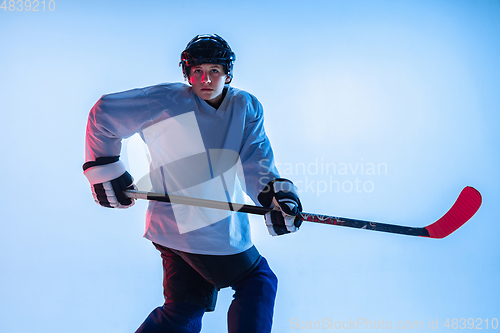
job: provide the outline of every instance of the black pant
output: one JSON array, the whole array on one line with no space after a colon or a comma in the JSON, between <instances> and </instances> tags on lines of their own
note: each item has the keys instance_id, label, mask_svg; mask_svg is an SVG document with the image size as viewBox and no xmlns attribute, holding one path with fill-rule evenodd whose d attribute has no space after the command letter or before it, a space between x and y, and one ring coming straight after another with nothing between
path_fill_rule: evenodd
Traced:
<instances>
[{"instance_id":1,"label":"black pant","mask_svg":"<svg viewBox=\"0 0 500 333\"><path fill-rule=\"evenodd\" d=\"M141 326L136 333L167 332L199 332L201 328L201 319L205 311L213 311L216 302L217 290L229 286L235 291L234 298L228 312L228 326L229 332L256 332L263 333L271 331L274 304L277 288L277 279L265 260L254 247L238 255L224 256L196 255L170 249L155 244L162 256L164 271L164 286L165 304L153 311Z\"/></svg>"}]
</instances>

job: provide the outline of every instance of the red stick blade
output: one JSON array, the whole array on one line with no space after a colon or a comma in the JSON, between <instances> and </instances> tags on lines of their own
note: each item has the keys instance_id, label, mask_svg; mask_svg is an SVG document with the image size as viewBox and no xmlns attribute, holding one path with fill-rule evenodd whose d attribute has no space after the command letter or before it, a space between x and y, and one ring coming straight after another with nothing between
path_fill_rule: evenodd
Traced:
<instances>
[{"instance_id":1,"label":"red stick blade","mask_svg":"<svg viewBox=\"0 0 500 333\"><path fill-rule=\"evenodd\" d=\"M429 238L444 238L456 230L468 221L477 211L481 205L482 201L481 195L477 190L472 187L465 187L452 207L445 215L435 222L425 228L429 233Z\"/></svg>"}]
</instances>

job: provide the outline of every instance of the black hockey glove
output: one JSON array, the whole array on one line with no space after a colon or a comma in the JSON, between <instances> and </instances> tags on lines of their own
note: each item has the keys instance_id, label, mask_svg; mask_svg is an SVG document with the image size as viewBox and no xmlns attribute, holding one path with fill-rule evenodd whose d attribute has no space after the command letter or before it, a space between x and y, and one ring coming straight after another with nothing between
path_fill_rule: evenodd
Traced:
<instances>
[{"instance_id":1,"label":"black hockey glove","mask_svg":"<svg viewBox=\"0 0 500 333\"><path fill-rule=\"evenodd\" d=\"M263 207L275 208L273 210L265 215L265 220L269 233L273 236L281 235L297 231L302 223L302 218L299 212L302 212L302 208L295 185L289 180L281 178L277 178L266 185L263 191L258 195L258 199Z\"/></svg>"},{"instance_id":2,"label":"black hockey glove","mask_svg":"<svg viewBox=\"0 0 500 333\"><path fill-rule=\"evenodd\" d=\"M95 162L86 162L83 167L85 175L90 183L95 202L104 207L115 208L127 208L134 205L134 200L125 196L124 191L128 189L136 189L133 183L133 178L126 170L124 164L115 157L98 158Z\"/></svg>"}]
</instances>

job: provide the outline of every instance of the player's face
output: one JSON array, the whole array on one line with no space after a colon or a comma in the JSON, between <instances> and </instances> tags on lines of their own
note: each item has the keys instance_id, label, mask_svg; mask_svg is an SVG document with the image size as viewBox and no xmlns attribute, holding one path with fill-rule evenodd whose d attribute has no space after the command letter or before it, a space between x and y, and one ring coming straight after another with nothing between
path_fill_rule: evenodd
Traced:
<instances>
[{"instance_id":1,"label":"player's face","mask_svg":"<svg viewBox=\"0 0 500 333\"><path fill-rule=\"evenodd\" d=\"M196 95L207 102L212 105L217 105L221 100L225 83L229 82L230 78L224 73L224 66L217 64L200 64L202 65L193 66L190 71L189 80Z\"/></svg>"}]
</instances>

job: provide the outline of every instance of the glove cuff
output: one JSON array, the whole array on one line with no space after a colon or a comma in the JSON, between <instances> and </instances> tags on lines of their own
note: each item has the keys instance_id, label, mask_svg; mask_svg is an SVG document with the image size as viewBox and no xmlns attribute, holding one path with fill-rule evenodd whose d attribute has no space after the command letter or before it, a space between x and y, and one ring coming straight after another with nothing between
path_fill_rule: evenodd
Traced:
<instances>
[{"instance_id":1,"label":"glove cuff","mask_svg":"<svg viewBox=\"0 0 500 333\"><path fill-rule=\"evenodd\" d=\"M89 168L84 171L84 174L87 178L91 185L102 183L118 178L126 172L125 164L121 161L118 161L113 163L102 165L94 166Z\"/></svg>"},{"instance_id":2,"label":"glove cuff","mask_svg":"<svg viewBox=\"0 0 500 333\"><path fill-rule=\"evenodd\" d=\"M260 204L264 207L271 207L273 202L274 194L280 191L291 192L298 197L296 188L294 184L290 180L283 178L276 178L268 183L265 187L259 194L257 198Z\"/></svg>"},{"instance_id":3,"label":"glove cuff","mask_svg":"<svg viewBox=\"0 0 500 333\"><path fill-rule=\"evenodd\" d=\"M297 188L293 183L293 182L287 179L280 178L276 179L275 179L272 185L273 187L274 193L283 192L288 192L298 197L298 192Z\"/></svg>"}]
</instances>

